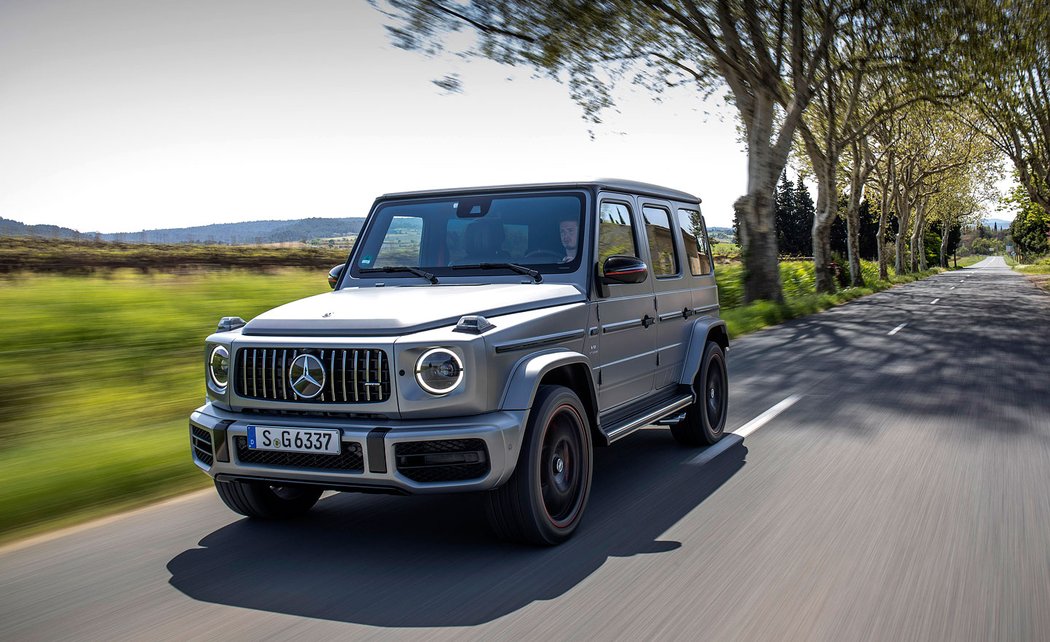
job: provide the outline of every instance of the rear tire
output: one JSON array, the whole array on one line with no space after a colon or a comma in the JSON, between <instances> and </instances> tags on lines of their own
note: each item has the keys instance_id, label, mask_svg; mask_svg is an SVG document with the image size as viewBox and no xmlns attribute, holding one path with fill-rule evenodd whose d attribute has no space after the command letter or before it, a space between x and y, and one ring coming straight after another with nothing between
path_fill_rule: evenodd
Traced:
<instances>
[{"instance_id":1,"label":"rear tire","mask_svg":"<svg viewBox=\"0 0 1050 642\"><path fill-rule=\"evenodd\" d=\"M715 341L708 341L705 348L700 371L694 383L694 390L697 396L696 400L689 408L684 419L671 427L672 436L682 445L692 447L711 445L720 440L723 435L728 407L728 379L725 358L721 347Z\"/></svg>"},{"instance_id":2,"label":"rear tire","mask_svg":"<svg viewBox=\"0 0 1050 642\"><path fill-rule=\"evenodd\" d=\"M487 494L487 514L492 528L501 539L546 546L556 545L570 538L580 523L590 492L592 476L592 446L591 431L587 415L578 396L565 386L540 386L530 413L515 471L507 483Z\"/></svg>"},{"instance_id":3,"label":"rear tire","mask_svg":"<svg viewBox=\"0 0 1050 642\"><path fill-rule=\"evenodd\" d=\"M277 486L262 482L237 481L225 482L216 481L215 485L219 496L231 510L247 517L274 520L288 519L302 515L309 511L319 499L324 490L306 486Z\"/></svg>"}]
</instances>

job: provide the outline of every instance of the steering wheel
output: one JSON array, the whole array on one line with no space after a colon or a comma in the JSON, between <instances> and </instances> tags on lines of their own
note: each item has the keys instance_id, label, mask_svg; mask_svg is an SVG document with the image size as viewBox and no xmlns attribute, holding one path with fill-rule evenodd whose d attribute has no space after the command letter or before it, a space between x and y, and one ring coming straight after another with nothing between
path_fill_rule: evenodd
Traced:
<instances>
[{"instance_id":1,"label":"steering wheel","mask_svg":"<svg viewBox=\"0 0 1050 642\"><path fill-rule=\"evenodd\" d=\"M527 253L523 258L537 262L562 263L563 256L555 252L542 249L538 249Z\"/></svg>"}]
</instances>

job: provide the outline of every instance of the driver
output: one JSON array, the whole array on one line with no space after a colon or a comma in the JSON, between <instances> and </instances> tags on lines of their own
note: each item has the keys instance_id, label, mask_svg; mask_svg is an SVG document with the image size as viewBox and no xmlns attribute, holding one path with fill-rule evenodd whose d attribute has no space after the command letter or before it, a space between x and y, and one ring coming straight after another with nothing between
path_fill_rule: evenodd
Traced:
<instances>
[{"instance_id":1,"label":"driver","mask_svg":"<svg viewBox=\"0 0 1050 642\"><path fill-rule=\"evenodd\" d=\"M560 238L564 251L564 255L560 262L571 262L575 257L577 252L578 238L578 220L564 220L560 222L559 230L560 232Z\"/></svg>"}]
</instances>

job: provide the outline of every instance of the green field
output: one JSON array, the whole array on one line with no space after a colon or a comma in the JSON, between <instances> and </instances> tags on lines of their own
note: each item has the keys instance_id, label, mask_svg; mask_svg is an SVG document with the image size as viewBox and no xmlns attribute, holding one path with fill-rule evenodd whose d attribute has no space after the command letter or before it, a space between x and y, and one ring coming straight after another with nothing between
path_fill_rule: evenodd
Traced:
<instances>
[{"instance_id":1,"label":"green field","mask_svg":"<svg viewBox=\"0 0 1050 642\"><path fill-rule=\"evenodd\" d=\"M203 401L203 340L222 315L253 316L273 306L328 289L325 270L286 270L268 274L234 271L144 275L136 271L122 270L94 276L22 275L0 279L0 307L6 314L0 329L0 499L0 536L37 524L56 520L71 521L103 512L116 503L140 502L209 483L189 460L187 414Z\"/></svg>"},{"instance_id":2,"label":"green field","mask_svg":"<svg viewBox=\"0 0 1050 642\"><path fill-rule=\"evenodd\" d=\"M162 273L133 270L100 271L79 276L20 273L0 278L0 308L6 312L0 328L0 518L0 539L7 539L207 485L210 481L190 462L187 414L203 401L203 340L222 315L237 315L248 319L275 305L327 290L326 269L284 269L265 272L235 270ZM725 317L733 336L826 308L892 284L876 281L877 267L865 262L868 288L845 289L834 295L814 295L812 262L783 262L781 276L787 301L783 304L761 302L742 307L741 265L719 265L717 278Z\"/></svg>"}]
</instances>

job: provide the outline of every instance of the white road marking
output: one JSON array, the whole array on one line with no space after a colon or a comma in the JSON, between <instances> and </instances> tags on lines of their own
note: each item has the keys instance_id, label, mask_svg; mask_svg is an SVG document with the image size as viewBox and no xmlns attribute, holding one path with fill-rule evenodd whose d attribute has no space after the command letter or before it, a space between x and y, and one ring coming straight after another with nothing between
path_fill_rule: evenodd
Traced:
<instances>
[{"instance_id":1,"label":"white road marking","mask_svg":"<svg viewBox=\"0 0 1050 642\"><path fill-rule=\"evenodd\" d=\"M691 464L705 464L735 445L796 403L804 395L794 394L783 400L731 433L689 462Z\"/></svg>"},{"instance_id":2,"label":"white road marking","mask_svg":"<svg viewBox=\"0 0 1050 642\"><path fill-rule=\"evenodd\" d=\"M938 298L931 301L931 305L936 304L940 299Z\"/></svg>"},{"instance_id":3,"label":"white road marking","mask_svg":"<svg viewBox=\"0 0 1050 642\"><path fill-rule=\"evenodd\" d=\"M956 286L953 286L949 289L952 290L956 289Z\"/></svg>"},{"instance_id":4,"label":"white road marking","mask_svg":"<svg viewBox=\"0 0 1050 642\"><path fill-rule=\"evenodd\" d=\"M907 323L903 323L892 329L888 334L888 336L893 336L905 327L906 327Z\"/></svg>"}]
</instances>

